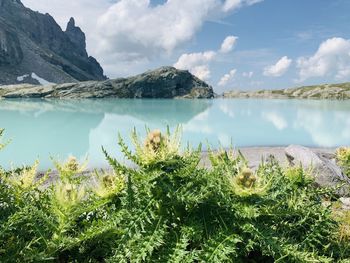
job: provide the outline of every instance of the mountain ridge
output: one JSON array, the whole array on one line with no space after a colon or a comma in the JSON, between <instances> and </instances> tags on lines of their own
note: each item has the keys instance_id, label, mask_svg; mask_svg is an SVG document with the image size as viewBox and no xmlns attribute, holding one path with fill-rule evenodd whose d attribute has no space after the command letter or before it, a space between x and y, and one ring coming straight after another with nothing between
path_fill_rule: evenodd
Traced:
<instances>
[{"instance_id":1,"label":"mountain ridge","mask_svg":"<svg viewBox=\"0 0 350 263\"><path fill-rule=\"evenodd\" d=\"M96 59L87 54L85 35L83 31L75 25L74 18L71 18L64 32L51 15L47 14L42 14L25 7L20 0L0 0L0 84L18 84L23 83L40 84L39 80L32 77L33 73L41 78L54 83L74 82L92 80L106 80L102 68Z\"/></svg>"}]
</instances>

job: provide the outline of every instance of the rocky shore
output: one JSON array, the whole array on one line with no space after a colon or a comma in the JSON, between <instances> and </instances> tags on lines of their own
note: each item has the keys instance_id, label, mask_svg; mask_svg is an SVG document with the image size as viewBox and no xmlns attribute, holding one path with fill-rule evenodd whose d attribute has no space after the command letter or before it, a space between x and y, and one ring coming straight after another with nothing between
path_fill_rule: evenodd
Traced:
<instances>
[{"instance_id":1,"label":"rocky shore","mask_svg":"<svg viewBox=\"0 0 350 263\"><path fill-rule=\"evenodd\" d=\"M350 99L350 83L342 83L340 84L328 84L312 86L307 86L295 88L272 90L245 91L230 91L226 92L221 96L224 98L253 98L276 99L334 99L343 100Z\"/></svg>"},{"instance_id":2,"label":"rocky shore","mask_svg":"<svg viewBox=\"0 0 350 263\"><path fill-rule=\"evenodd\" d=\"M172 67L161 67L161 68L128 78L123 78L101 81L91 81L53 85L42 86L25 84L19 85L0 86L0 98L57 98L61 99L108 98L214 98L213 88L187 71L183 70L178 70Z\"/></svg>"}]
</instances>

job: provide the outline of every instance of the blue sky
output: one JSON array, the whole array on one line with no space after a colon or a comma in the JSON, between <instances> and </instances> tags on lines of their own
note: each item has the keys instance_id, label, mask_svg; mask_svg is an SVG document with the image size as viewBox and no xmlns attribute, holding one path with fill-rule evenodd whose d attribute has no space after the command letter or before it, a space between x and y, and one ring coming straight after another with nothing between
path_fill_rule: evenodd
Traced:
<instances>
[{"instance_id":1,"label":"blue sky","mask_svg":"<svg viewBox=\"0 0 350 263\"><path fill-rule=\"evenodd\" d=\"M236 68L240 71L253 71L255 76L251 79L261 82L261 87L268 88L288 87L298 85L294 80L298 78L298 72L295 68L295 59L301 56L310 56L314 54L322 42L333 37L341 37L348 40L350 33L350 1L342 0L278 0L268 0L247 8L243 8L223 20L229 24L228 26L207 22L197 38L197 43L206 43L205 39L211 39L209 46L202 49L210 48L214 39L221 39L228 34L233 34L239 37L235 51L230 54L224 66L217 66L213 71L215 76L223 75L223 68ZM262 75L262 68L273 64L283 56L287 56L294 60L288 71L282 77L267 77ZM331 82L344 81L331 76L310 78L299 85L315 84L323 82ZM242 87L255 88L245 79L237 76L236 83L236 87Z\"/></svg>"},{"instance_id":2,"label":"blue sky","mask_svg":"<svg viewBox=\"0 0 350 263\"><path fill-rule=\"evenodd\" d=\"M23 0L23 3L32 9L50 13L58 22L64 28L70 16L75 16L78 25L86 32L89 52L99 60L110 78L131 75L164 65L174 65L180 68L187 69L211 84L218 93L232 89L251 89L282 88L314 84L350 81L350 0L344 0L167 0L126 0L112 1L78 0L74 1L62 0ZM222 49L221 45L228 36L232 40L227 42L226 48Z\"/></svg>"}]
</instances>

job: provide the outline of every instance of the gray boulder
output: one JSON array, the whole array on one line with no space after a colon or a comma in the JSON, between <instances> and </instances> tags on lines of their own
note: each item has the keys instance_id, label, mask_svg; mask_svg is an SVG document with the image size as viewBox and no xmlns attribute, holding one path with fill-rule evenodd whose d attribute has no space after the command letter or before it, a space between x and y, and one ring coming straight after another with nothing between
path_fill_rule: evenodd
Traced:
<instances>
[{"instance_id":1,"label":"gray boulder","mask_svg":"<svg viewBox=\"0 0 350 263\"><path fill-rule=\"evenodd\" d=\"M337 193L341 196L345 196L349 195L350 187L350 179L342 173L341 169L337 165L335 159L333 155L329 154L316 153L310 149L302 146L296 145L290 145L285 149L285 153L288 160L290 164L294 166L299 165L306 169L312 169L316 184L321 187L326 187L337 188ZM344 187L340 185L345 184Z\"/></svg>"}]
</instances>

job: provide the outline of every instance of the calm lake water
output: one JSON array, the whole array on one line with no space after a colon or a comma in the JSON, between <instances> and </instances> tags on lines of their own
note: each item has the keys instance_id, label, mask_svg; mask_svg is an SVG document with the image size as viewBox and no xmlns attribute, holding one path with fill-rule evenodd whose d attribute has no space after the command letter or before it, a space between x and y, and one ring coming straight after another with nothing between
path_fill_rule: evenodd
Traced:
<instances>
[{"instance_id":1,"label":"calm lake water","mask_svg":"<svg viewBox=\"0 0 350 263\"><path fill-rule=\"evenodd\" d=\"M202 100L126 100L110 99L106 100L83 100L79 101L59 100L0 100L0 127L6 128L6 138L13 140L0 154L0 165L7 168L13 165L32 164L36 158L41 160L41 169L52 167L51 156L60 160L66 159L70 154L83 159L88 155L90 167L105 167L106 163L101 152L102 145L111 153L117 157L119 150L117 143L117 135L119 131L129 144L129 133L135 126L141 136L145 136L145 127L165 129L169 125L172 129L181 124L183 128L183 141L196 146L201 142L208 142L215 147L221 145L228 148L232 141L234 146L240 147L251 146L276 146L292 144L321 147L333 147L350 144L350 101L276 100L230 99Z\"/></svg>"}]
</instances>

